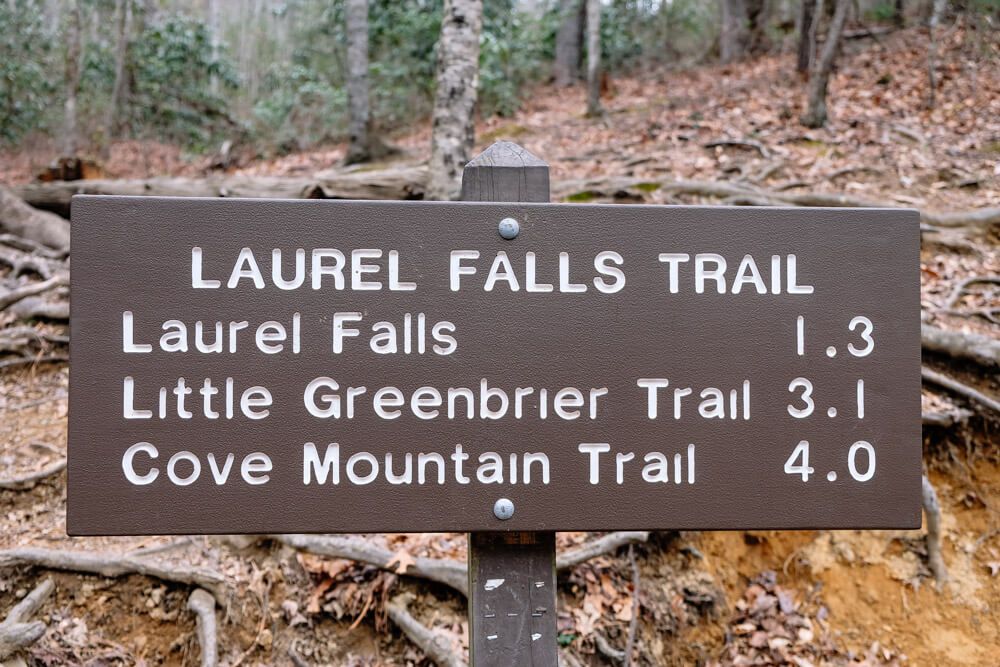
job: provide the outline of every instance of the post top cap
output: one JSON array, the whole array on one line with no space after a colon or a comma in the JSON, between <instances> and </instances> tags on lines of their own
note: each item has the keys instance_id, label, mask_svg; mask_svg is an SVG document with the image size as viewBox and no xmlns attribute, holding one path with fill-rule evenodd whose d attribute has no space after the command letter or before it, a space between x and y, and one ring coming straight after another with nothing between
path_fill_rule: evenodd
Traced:
<instances>
[{"instance_id":1,"label":"post top cap","mask_svg":"<svg viewBox=\"0 0 1000 667\"><path fill-rule=\"evenodd\" d=\"M467 167L514 167L518 168L529 167L548 167L548 164L523 147L513 142L500 140L494 143L477 156L468 162Z\"/></svg>"}]
</instances>

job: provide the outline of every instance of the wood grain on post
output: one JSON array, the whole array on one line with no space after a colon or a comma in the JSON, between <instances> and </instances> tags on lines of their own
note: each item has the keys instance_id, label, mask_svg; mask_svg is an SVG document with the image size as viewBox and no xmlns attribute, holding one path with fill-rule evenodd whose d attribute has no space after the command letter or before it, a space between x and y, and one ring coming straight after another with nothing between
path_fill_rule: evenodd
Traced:
<instances>
[{"instance_id":1,"label":"wood grain on post","mask_svg":"<svg viewBox=\"0 0 1000 667\"><path fill-rule=\"evenodd\" d=\"M473 532L469 536L469 602L470 664L474 667L517 665L536 667L556 667L558 660L556 601L555 536L553 532L511 532ZM461 199L467 201L512 202L546 202L550 200L549 166L519 145L509 142L497 142L467 164L463 172ZM484 221L483 224L497 225L499 221Z\"/></svg>"}]
</instances>

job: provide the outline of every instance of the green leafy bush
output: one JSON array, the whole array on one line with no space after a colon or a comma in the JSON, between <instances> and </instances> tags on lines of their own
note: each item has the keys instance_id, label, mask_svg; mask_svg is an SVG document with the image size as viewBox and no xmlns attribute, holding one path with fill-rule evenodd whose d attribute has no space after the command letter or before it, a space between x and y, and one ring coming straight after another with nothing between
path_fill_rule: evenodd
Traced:
<instances>
[{"instance_id":1,"label":"green leafy bush","mask_svg":"<svg viewBox=\"0 0 1000 667\"><path fill-rule=\"evenodd\" d=\"M236 89L238 82L233 66L224 58L214 56L209 34L204 23L175 13L147 27L130 47L130 55L133 83L127 117L135 134L151 134L162 140L173 141L199 149L207 147L218 134L241 129L241 125L228 111L226 92ZM216 80L217 93L213 91L212 79Z\"/></svg>"},{"instance_id":2,"label":"green leafy bush","mask_svg":"<svg viewBox=\"0 0 1000 667\"><path fill-rule=\"evenodd\" d=\"M14 0L0 2L0 143L15 143L28 133L47 129L49 116L56 80L52 73L62 69L53 67L51 44L52 37L44 28L42 3L37 0Z\"/></svg>"}]
</instances>

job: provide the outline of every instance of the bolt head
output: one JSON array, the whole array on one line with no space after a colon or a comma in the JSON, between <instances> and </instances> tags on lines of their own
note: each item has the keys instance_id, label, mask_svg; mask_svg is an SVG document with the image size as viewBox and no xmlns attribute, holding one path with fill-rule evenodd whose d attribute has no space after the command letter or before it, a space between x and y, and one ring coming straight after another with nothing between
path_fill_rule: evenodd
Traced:
<instances>
[{"instance_id":1,"label":"bolt head","mask_svg":"<svg viewBox=\"0 0 1000 667\"><path fill-rule=\"evenodd\" d=\"M495 517L501 520L506 520L512 518L514 511L514 505L512 501L506 498L500 498L495 502L493 510Z\"/></svg>"},{"instance_id":2,"label":"bolt head","mask_svg":"<svg viewBox=\"0 0 1000 667\"><path fill-rule=\"evenodd\" d=\"M507 240L511 240L517 237L519 233L519 222L513 218L508 217L501 220L498 226L498 230L501 237Z\"/></svg>"}]
</instances>

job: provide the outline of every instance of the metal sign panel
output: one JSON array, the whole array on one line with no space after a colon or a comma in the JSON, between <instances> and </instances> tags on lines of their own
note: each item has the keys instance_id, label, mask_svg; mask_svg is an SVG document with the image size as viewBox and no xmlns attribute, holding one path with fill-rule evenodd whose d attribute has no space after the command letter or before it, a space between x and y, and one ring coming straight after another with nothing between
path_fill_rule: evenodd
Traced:
<instances>
[{"instance_id":1,"label":"metal sign panel","mask_svg":"<svg viewBox=\"0 0 1000 667\"><path fill-rule=\"evenodd\" d=\"M76 197L73 206L68 531L72 534L917 527L920 521L919 219L914 211L575 205Z\"/></svg>"}]
</instances>

